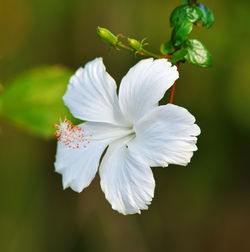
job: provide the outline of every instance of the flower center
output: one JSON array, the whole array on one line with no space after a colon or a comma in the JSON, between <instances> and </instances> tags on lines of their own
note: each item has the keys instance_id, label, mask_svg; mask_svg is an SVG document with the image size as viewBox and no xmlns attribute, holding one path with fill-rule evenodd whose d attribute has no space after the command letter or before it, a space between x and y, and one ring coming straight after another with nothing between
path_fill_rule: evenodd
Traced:
<instances>
[{"instance_id":1,"label":"flower center","mask_svg":"<svg viewBox=\"0 0 250 252\"><path fill-rule=\"evenodd\" d=\"M61 124L54 124L54 127L58 130L54 131L58 141L62 142L63 144L69 148L76 149L82 148L86 148L90 141L87 139L88 135L86 134L82 128L76 125L73 125L71 121L66 119L66 115L64 121L62 121L59 117L60 123ZM91 134L89 136L93 136Z\"/></svg>"}]
</instances>

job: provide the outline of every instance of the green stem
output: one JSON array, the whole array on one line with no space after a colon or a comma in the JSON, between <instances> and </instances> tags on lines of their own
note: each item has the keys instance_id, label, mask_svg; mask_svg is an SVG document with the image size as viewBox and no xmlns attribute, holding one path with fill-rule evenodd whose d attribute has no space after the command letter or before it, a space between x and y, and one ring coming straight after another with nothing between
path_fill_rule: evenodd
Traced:
<instances>
[{"instance_id":1,"label":"green stem","mask_svg":"<svg viewBox=\"0 0 250 252\"><path fill-rule=\"evenodd\" d=\"M117 41L116 47L127 50L131 52L133 52L143 56L150 56L157 59L162 58L171 58L171 55L158 55L147 50L146 51L143 47L141 50L137 51L134 49L126 45L119 41L118 43Z\"/></svg>"},{"instance_id":2,"label":"green stem","mask_svg":"<svg viewBox=\"0 0 250 252\"><path fill-rule=\"evenodd\" d=\"M161 57L151 52L144 49L139 50L141 51L136 51L136 50L128 46L127 46L121 42L119 41L116 45L117 47L127 50L131 52L136 52L138 54L145 56L150 56L154 58L161 58Z\"/></svg>"},{"instance_id":3,"label":"green stem","mask_svg":"<svg viewBox=\"0 0 250 252\"><path fill-rule=\"evenodd\" d=\"M149 51L142 48L142 50L141 51L146 54L154 58L161 58L161 57L151 52L149 52Z\"/></svg>"},{"instance_id":4,"label":"green stem","mask_svg":"<svg viewBox=\"0 0 250 252\"><path fill-rule=\"evenodd\" d=\"M130 47L125 45L121 42L119 42L115 45L118 47L129 51L134 52L134 51L135 50Z\"/></svg>"}]
</instances>

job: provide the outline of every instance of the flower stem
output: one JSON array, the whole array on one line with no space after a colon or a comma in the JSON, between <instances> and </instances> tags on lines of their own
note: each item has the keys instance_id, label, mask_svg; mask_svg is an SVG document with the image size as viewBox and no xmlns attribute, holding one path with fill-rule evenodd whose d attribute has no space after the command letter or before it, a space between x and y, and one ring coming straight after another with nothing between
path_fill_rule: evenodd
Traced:
<instances>
[{"instance_id":1,"label":"flower stem","mask_svg":"<svg viewBox=\"0 0 250 252\"><path fill-rule=\"evenodd\" d=\"M143 48L142 47L142 52L149 56L152 56L154 58L161 58L161 56L159 55L153 54L155 53L150 52L147 50Z\"/></svg>"},{"instance_id":2,"label":"flower stem","mask_svg":"<svg viewBox=\"0 0 250 252\"><path fill-rule=\"evenodd\" d=\"M134 52L134 51L135 50L130 47L123 44L122 42L118 42L116 45L116 47L118 47L129 51Z\"/></svg>"},{"instance_id":3,"label":"flower stem","mask_svg":"<svg viewBox=\"0 0 250 252\"><path fill-rule=\"evenodd\" d=\"M159 55L158 54L159 58L164 58L171 59L172 55Z\"/></svg>"},{"instance_id":4,"label":"flower stem","mask_svg":"<svg viewBox=\"0 0 250 252\"><path fill-rule=\"evenodd\" d=\"M171 95L170 98L169 103L172 104L173 102L174 96L176 85L176 81L175 81L172 87ZM177 70L179 69L179 63L176 64Z\"/></svg>"},{"instance_id":5,"label":"flower stem","mask_svg":"<svg viewBox=\"0 0 250 252\"><path fill-rule=\"evenodd\" d=\"M170 59L171 57L171 55L158 55L147 50L143 48L142 49L137 51L134 49L126 45L119 41L115 46L118 48L124 49L129 51L132 52L136 53L143 56L150 56L157 59L162 58L166 58Z\"/></svg>"}]
</instances>

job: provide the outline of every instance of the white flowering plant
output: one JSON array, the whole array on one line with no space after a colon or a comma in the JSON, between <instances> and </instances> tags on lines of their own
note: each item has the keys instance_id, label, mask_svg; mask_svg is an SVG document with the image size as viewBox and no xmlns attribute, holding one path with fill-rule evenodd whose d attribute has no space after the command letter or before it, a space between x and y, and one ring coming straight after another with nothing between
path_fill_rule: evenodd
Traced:
<instances>
[{"instance_id":1,"label":"white flowering plant","mask_svg":"<svg viewBox=\"0 0 250 252\"><path fill-rule=\"evenodd\" d=\"M187 38L194 25L210 28L214 21L212 12L206 7L193 1L186 1L174 10L170 18L170 23L173 28L171 39L160 46L160 54L153 53L145 49L145 40L127 39L128 46L121 41L125 37L120 35L116 36L106 28L97 27L97 33L100 38L116 49L124 49L147 58L140 61L128 71L121 81L118 94L115 80L108 74L101 58L97 58L87 63L83 68L79 68L70 79L63 101L74 117L85 122L75 126L66 118L55 125L58 142L55 165L55 170L63 176L63 188L71 187L75 192L80 192L90 184L99 169L101 187L113 209L125 215L139 213L143 210L147 209L154 196L155 182L151 167L166 167L170 164L187 165L197 148L196 144L200 129L195 122L194 116L186 109L173 104L176 81L179 76L179 64L187 62L204 67L210 66L213 58L203 44L196 39ZM159 106L159 102L170 87L172 88L169 104Z\"/></svg>"},{"instance_id":2,"label":"white flowering plant","mask_svg":"<svg viewBox=\"0 0 250 252\"><path fill-rule=\"evenodd\" d=\"M154 196L155 182L151 167L166 167L171 164L182 165L187 165L197 148L196 144L200 129L195 122L194 116L186 109L173 104L175 91L176 81L179 77L180 66L187 62L204 68L212 65L212 57L206 48L199 40L188 37L194 26L209 28L213 25L214 19L212 12L205 6L194 0L182 0L182 4L174 9L170 17L170 24L173 29L170 40L161 44L158 53L152 52L146 49L147 44L145 39L139 40L132 38L126 38L123 34L115 35L106 28L97 27L97 35L111 47L117 50L126 50L134 56L139 55L143 58L129 70L120 83L118 93L116 82L107 72L101 57L92 60L83 67L78 69L75 74L70 70L59 65L38 67L21 74L15 78L6 86L0 85L0 115L1 119L24 129L29 133L45 138L52 138L54 130L52 126L56 119L65 115L65 119L60 119L58 124L54 124L56 130L55 134L58 141L55 164L55 171L62 174L63 188L69 187L75 191L80 192L89 185L99 170L101 187L112 208L123 214L130 214L139 213L143 210L147 209ZM159 102L168 90L170 94L169 104L159 106ZM70 79L67 87L65 83Z\"/></svg>"}]
</instances>

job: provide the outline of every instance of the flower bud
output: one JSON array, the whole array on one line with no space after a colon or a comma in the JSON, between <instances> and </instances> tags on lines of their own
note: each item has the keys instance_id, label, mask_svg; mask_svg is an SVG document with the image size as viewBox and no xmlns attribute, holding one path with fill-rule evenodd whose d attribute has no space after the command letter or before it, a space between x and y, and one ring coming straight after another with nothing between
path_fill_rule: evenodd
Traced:
<instances>
[{"instance_id":1,"label":"flower bud","mask_svg":"<svg viewBox=\"0 0 250 252\"><path fill-rule=\"evenodd\" d=\"M98 26L97 29L97 35L104 41L113 46L115 46L117 44L118 40L117 36L116 36L109 31L108 29L104 28Z\"/></svg>"},{"instance_id":2,"label":"flower bud","mask_svg":"<svg viewBox=\"0 0 250 252\"><path fill-rule=\"evenodd\" d=\"M138 51L141 50L142 46L142 44L138 41L135 39L128 38L128 42L130 46L134 49Z\"/></svg>"}]
</instances>

